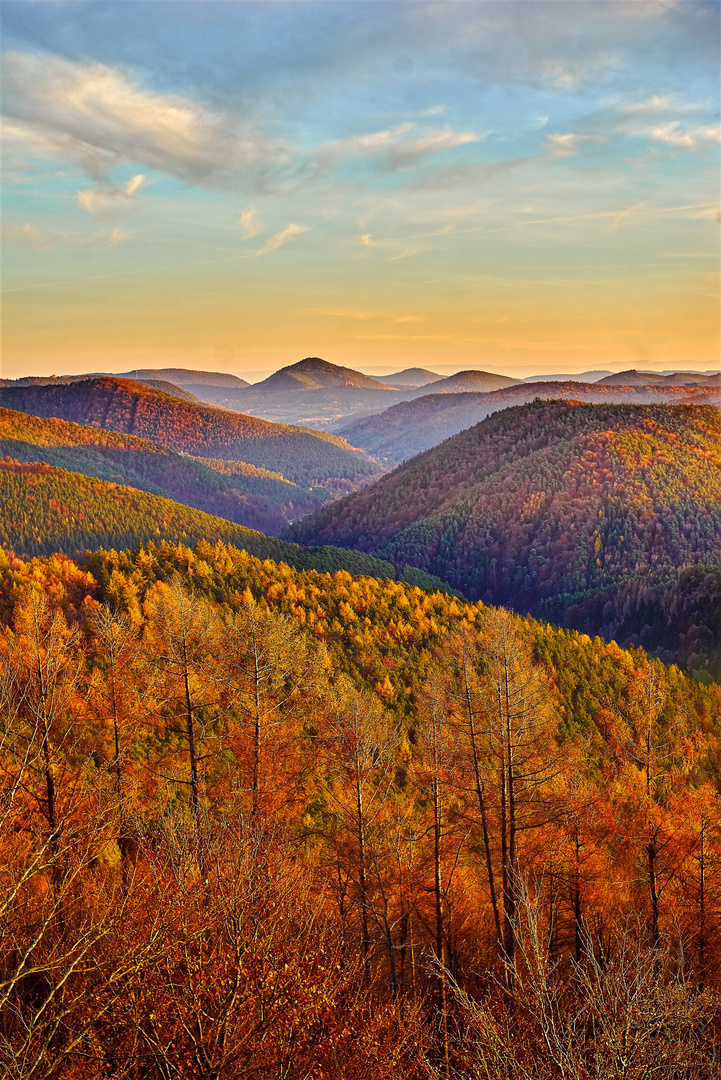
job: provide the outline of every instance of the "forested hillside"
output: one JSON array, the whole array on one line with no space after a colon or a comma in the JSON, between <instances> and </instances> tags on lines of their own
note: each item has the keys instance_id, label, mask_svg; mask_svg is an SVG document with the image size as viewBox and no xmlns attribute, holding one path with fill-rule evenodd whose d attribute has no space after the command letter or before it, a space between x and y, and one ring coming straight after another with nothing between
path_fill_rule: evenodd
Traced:
<instances>
[{"instance_id":1,"label":"forested hillside","mask_svg":"<svg viewBox=\"0 0 721 1080\"><path fill-rule=\"evenodd\" d=\"M266 533L276 534L291 520L318 507L328 498L324 489L311 490L287 481L280 475L247 463L196 458L166 450L147 440L53 418L47 419L0 408L0 456L24 462L44 462L67 470L134 487L172 499Z\"/></svg>"},{"instance_id":2,"label":"forested hillside","mask_svg":"<svg viewBox=\"0 0 721 1080\"><path fill-rule=\"evenodd\" d=\"M146 438L167 449L200 456L243 461L281 474L286 479L304 486L323 487L331 494L350 491L382 470L362 452L352 450L343 439L323 432L276 424L253 417L186 401L128 380L105 377L58 385L8 386L0 388L0 404L9 408L43 417L54 417Z\"/></svg>"},{"instance_id":3,"label":"forested hillside","mask_svg":"<svg viewBox=\"0 0 721 1080\"><path fill-rule=\"evenodd\" d=\"M391 464L397 464L435 446L497 412L510 407L529 403L537 398L575 400L592 403L669 404L695 403L721 406L721 393L715 386L695 387L668 385L619 386L614 384L538 381L481 393L431 393L417 399L396 404L382 413L375 413L334 428L352 444Z\"/></svg>"},{"instance_id":4,"label":"forested hillside","mask_svg":"<svg viewBox=\"0 0 721 1080\"><path fill-rule=\"evenodd\" d=\"M721 417L714 407L597 405L539 401L495 415L409 462L365 491L319 511L292 526L289 534L299 541L353 546L399 563L416 565L442 578L469 597L510 604L520 611L539 611L561 623L614 637L624 619L627 628L634 623L633 586L656 590L672 585L681 566L721 563Z\"/></svg>"},{"instance_id":5,"label":"forested hillside","mask_svg":"<svg viewBox=\"0 0 721 1080\"><path fill-rule=\"evenodd\" d=\"M458 1077L600 1080L668 1073L707 1080L718 1045L719 970L721 692L618 646L396 582L299 572L224 545L203 543L95 553L79 564L60 556L28 561L0 555L0 815L0 941L5 959L0 981L2 1061L10 1075L93 1080L146 1076L436 1080ZM625 1072L608 1069L621 1053Z\"/></svg>"},{"instance_id":6,"label":"forested hillside","mask_svg":"<svg viewBox=\"0 0 721 1080\"><path fill-rule=\"evenodd\" d=\"M93 479L81 474L42 464L22 463L6 458L0 465L0 544L26 556L64 552L70 554L99 547L123 547L153 540L195 542L199 540L221 540L241 546L261 558L281 559L300 567L315 567L324 571L344 569L357 573L395 577L394 568L389 564L361 553L329 547L304 551L297 544L289 543L180 504L121 484Z\"/></svg>"}]
</instances>

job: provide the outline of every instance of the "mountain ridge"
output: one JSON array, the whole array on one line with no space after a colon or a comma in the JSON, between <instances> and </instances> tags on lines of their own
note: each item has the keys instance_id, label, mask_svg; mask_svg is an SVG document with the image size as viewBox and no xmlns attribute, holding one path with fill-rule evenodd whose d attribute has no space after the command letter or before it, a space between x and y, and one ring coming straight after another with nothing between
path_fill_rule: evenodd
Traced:
<instances>
[{"instance_id":1,"label":"mountain ridge","mask_svg":"<svg viewBox=\"0 0 721 1080\"><path fill-rule=\"evenodd\" d=\"M307 486L326 486L330 492L348 490L383 470L364 452L354 449L343 439L325 432L289 425L279 425L265 420L199 403L188 402L136 382L110 377L41 386L7 386L0 388L0 405L39 416L50 416L146 438L169 450L205 457L242 461L280 473L288 480Z\"/></svg>"},{"instance_id":2,"label":"mountain ridge","mask_svg":"<svg viewBox=\"0 0 721 1080\"><path fill-rule=\"evenodd\" d=\"M146 543L229 543L259 558L285 562L299 569L316 569L320 572L343 570L358 574L395 578L394 568L383 560L330 546L303 548L295 543L282 540L165 498L129 486L97 479L43 463L14 461L6 457L0 464L0 546L26 558L61 553L72 556L85 550L134 548Z\"/></svg>"},{"instance_id":3,"label":"mountain ridge","mask_svg":"<svg viewBox=\"0 0 721 1080\"><path fill-rule=\"evenodd\" d=\"M302 543L330 542L367 551L398 564L407 563L441 578L470 598L535 612L542 603L547 617L585 631L612 634L620 616L614 609L614 595L636 578L650 588L666 588L684 565L721 564L721 414L712 406L604 405L539 400L500 412L403 464L361 492L319 510L292 525L286 535Z\"/></svg>"},{"instance_id":4,"label":"mountain ridge","mask_svg":"<svg viewBox=\"0 0 721 1080\"><path fill-rule=\"evenodd\" d=\"M314 509L325 501L325 493L318 489L314 491L292 483L280 475L244 462L216 460L175 453L139 437L52 418L42 418L0 407L0 455L24 462L42 462L103 480L126 484L224 518L245 527L276 534L293 519Z\"/></svg>"},{"instance_id":5,"label":"mountain ridge","mask_svg":"<svg viewBox=\"0 0 721 1080\"><path fill-rule=\"evenodd\" d=\"M337 431L351 443L392 464L397 464L431 448L501 410L542 398L548 400L565 398L594 403L624 403L653 404L658 402L686 404L691 403L721 405L721 392L712 386L690 387L679 385L629 386L550 382L546 383L522 383L486 393L428 394L398 403L381 413L370 414L339 426Z\"/></svg>"},{"instance_id":6,"label":"mountain ridge","mask_svg":"<svg viewBox=\"0 0 721 1080\"><path fill-rule=\"evenodd\" d=\"M350 387L364 389L387 389L384 385L373 378L353 369L333 364L318 357L307 357L298 362L280 369L264 380L249 387L251 394L285 392L295 390L313 390L340 387Z\"/></svg>"}]
</instances>

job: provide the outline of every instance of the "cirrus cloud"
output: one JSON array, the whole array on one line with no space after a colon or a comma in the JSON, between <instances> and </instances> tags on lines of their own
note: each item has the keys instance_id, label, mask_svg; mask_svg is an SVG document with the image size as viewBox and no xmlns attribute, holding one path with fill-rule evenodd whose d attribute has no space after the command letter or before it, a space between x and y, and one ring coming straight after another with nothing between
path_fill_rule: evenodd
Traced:
<instances>
[{"instance_id":1,"label":"cirrus cloud","mask_svg":"<svg viewBox=\"0 0 721 1080\"><path fill-rule=\"evenodd\" d=\"M137 174L126 184L120 187L108 185L91 189L77 191L77 201L79 206L92 214L110 213L129 204L133 195L146 183L146 177L142 174Z\"/></svg>"},{"instance_id":2,"label":"cirrus cloud","mask_svg":"<svg viewBox=\"0 0 721 1080\"><path fill-rule=\"evenodd\" d=\"M291 222L285 229L277 233L269 239L266 243L257 253L257 255L264 255L278 249L283 246L294 237L310 230L310 226L301 226Z\"/></svg>"},{"instance_id":3,"label":"cirrus cloud","mask_svg":"<svg viewBox=\"0 0 721 1080\"><path fill-rule=\"evenodd\" d=\"M260 234L263 230L263 226L258 215L254 208L242 212L237 220L241 231L241 239L246 240L251 239Z\"/></svg>"},{"instance_id":4,"label":"cirrus cloud","mask_svg":"<svg viewBox=\"0 0 721 1080\"><path fill-rule=\"evenodd\" d=\"M141 162L192 184L227 186L243 177L247 185L259 184L269 171L287 164L291 157L278 141L260 134L247 119L214 111L186 96L162 94L145 89L123 70L100 63L87 64L11 51L5 55L3 66L3 109L9 120L5 128L6 136L37 152L73 161L98 182L106 183L112 170L119 164Z\"/></svg>"},{"instance_id":5,"label":"cirrus cloud","mask_svg":"<svg viewBox=\"0 0 721 1080\"><path fill-rule=\"evenodd\" d=\"M717 125L709 125L686 129L682 127L679 121L671 121L650 129L647 133L648 137L651 141L661 143L676 149L685 149L694 150L721 142L721 127Z\"/></svg>"}]
</instances>

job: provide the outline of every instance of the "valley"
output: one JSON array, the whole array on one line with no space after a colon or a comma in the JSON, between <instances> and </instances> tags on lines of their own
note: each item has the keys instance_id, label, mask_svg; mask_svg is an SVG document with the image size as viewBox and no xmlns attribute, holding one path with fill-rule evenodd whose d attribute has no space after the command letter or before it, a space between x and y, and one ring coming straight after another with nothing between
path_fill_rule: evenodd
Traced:
<instances>
[{"instance_id":1,"label":"valley","mask_svg":"<svg viewBox=\"0 0 721 1080\"><path fill-rule=\"evenodd\" d=\"M719 257L721 4L707 0L420 2L8 0L2 4L2 351L0 373L0 1080L721 1080L721 343Z\"/></svg>"},{"instance_id":2,"label":"valley","mask_svg":"<svg viewBox=\"0 0 721 1080\"><path fill-rule=\"evenodd\" d=\"M373 1045L373 1065L359 1059L353 1076L397 1075L396 1019L400 1013L410 1038L402 1069L407 1080L440 1080L435 1069L441 979L464 1040L452 1052L459 1062L475 1019L464 992L436 962L482 966L481 992L503 1019L509 997L530 1039L541 1030L520 972L543 970L549 954L583 972L596 963L587 927L601 923L616 958L629 916L636 920L627 972L673 974L660 942L684 940L690 972L688 988L664 1007L684 1019L714 982L721 951L721 925L701 915L721 892L718 786L721 773L721 419L712 385L525 383L472 373L410 387L415 397L348 426L345 437L265 420L201 401L196 392L246 393L223 381L186 381L183 372L138 370L144 381L109 376L5 383L0 390L0 733L0 769L10 797L0 831L0 853L9 884L40 927L27 954L49 979L75 987L63 1021L74 1037L96 1038L98 999L109 1017L103 1043L135 1065L149 1060L133 1039L167 1032L161 1060L176 1069L199 1035L176 1018L191 999L242 1058L275 1070L293 1040L292 1060L317 1068L331 1030L345 1061L357 1060L359 1024ZM22 960L12 965L5 994L27 1025L23 1055L56 1073L75 1057L65 1035L47 1047L61 1004L53 988L38 1012ZM399 393L357 385L288 391L284 372L267 395ZM102 964L77 977L84 911L99 919L88 938ZM252 926L261 904L262 926L237 940L222 933L228 905ZM203 978L209 940L213 966L245 990L230 1004L219 980ZM29 824L50 853L47 865L11 838ZM498 1045L518 1063L527 1060L514 1032L502 1030ZM251 1022L259 1003L271 1009L281 1001L261 1039ZM706 1049L680 1033L672 1044L687 1056ZM313 1038L297 1039L293 1009L306 995L301 1028ZM594 975L615 1002L611 978L598 966ZM546 928L548 946L533 945L537 918ZM0 902L16 917L18 900L0 890ZM228 1062L225 1049L212 1045L211 1060ZM513 861L503 838L516 828ZM174 976L157 982L158 961ZM131 1020L121 1002L134 994Z\"/></svg>"},{"instance_id":3,"label":"valley","mask_svg":"<svg viewBox=\"0 0 721 1080\"><path fill-rule=\"evenodd\" d=\"M539 400L499 412L406 463L365 491L313 513L290 528L289 535L302 542L326 542L359 548L395 562L416 565L448 582L467 596L542 614L557 623L654 648L663 634L660 625L648 626L641 617L642 596L671 587L683 566L718 566L721 558L721 419L713 406L589 405Z\"/></svg>"}]
</instances>

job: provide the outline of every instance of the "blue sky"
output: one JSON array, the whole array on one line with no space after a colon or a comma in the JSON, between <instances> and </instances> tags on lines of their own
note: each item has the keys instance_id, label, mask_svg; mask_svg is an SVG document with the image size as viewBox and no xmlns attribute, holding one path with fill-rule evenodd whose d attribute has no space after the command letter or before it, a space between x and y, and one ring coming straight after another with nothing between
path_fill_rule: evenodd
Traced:
<instances>
[{"instance_id":1,"label":"blue sky","mask_svg":"<svg viewBox=\"0 0 721 1080\"><path fill-rule=\"evenodd\" d=\"M269 370L311 354L355 367L473 367L522 374L601 367L717 367L719 336L719 5L668 0L594 0L413 3L223 3L132 0L120 3L7 0L3 5L3 375L184 364L239 372Z\"/></svg>"}]
</instances>

